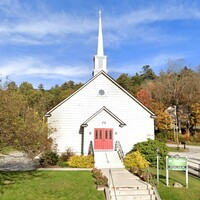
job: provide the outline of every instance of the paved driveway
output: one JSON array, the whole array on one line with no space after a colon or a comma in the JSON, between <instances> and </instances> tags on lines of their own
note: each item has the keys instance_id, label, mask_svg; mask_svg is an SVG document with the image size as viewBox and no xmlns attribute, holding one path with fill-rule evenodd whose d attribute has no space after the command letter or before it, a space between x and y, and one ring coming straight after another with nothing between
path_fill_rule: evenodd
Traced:
<instances>
[{"instance_id":1,"label":"paved driveway","mask_svg":"<svg viewBox=\"0 0 200 200\"><path fill-rule=\"evenodd\" d=\"M0 154L0 171L23 171L32 170L36 169L37 163L37 162L32 160L22 153L20 152L15 151L7 155L4 155L4 156Z\"/></svg>"},{"instance_id":2,"label":"paved driveway","mask_svg":"<svg viewBox=\"0 0 200 200\"><path fill-rule=\"evenodd\" d=\"M187 146L185 147L189 150L186 152L170 152L169 155L174 155L179 154L181 156L186 156L190 159L199 161L200 163L200 146L185 145ZM177 145L175 144L167 144L167 146L172 147L177 147ZM183 147L183 145L180 145L180 147Z\"/></svg>"}]
</instances>

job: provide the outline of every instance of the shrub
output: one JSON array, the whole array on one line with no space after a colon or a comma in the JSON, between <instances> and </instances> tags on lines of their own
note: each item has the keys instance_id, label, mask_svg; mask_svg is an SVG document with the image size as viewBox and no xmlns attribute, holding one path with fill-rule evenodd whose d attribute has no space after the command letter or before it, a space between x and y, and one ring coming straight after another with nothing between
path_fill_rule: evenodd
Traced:
<instances>
[{"instance_id":1,"label":"shrub","mask_svg":"<svg viewBox=\"0 0 200 200\"><path fill-rule=\"evenodd\" d=\"M94 159L92 155L85 156L81 155L80 156L76 155L70 157L68 162L67 163L70 167L79 168L93 168L94 166Z\"/></svg>"},{"instance_id":2,"label":"shrub","mask_svg":"<svg viewBox=\"0 0 200 200\"><path fill-rule=\"evenodd\" d=\"M74 156L76 154L70 149L72 148L68 148L65 152L61 154L59 158L58 165L61 167L68 167L68 163L67 163L70 157Z\"/></svg>"},{"instance_id":3,"label":"shrub","mask_svg":"<svg viewBox=\"0 0 200 200\"><path fill-rule=\"evenodd\" d=\"M173 135L174 133L170 131L159 131L161 132L157 132L155 135L155 139L161 142L167 143L165 142L169 141L173 141L174 137Z\"/></svg>"},{"instance_id":4,"label":"shrub","mask_svg":"<svg viewBox=\"0 0 200 200\"><path fill-rule=\"evenodd\" d=\"M102 176L97 177L95 181L95 184L101 186L107 186L108 184L108 178L106 176L102 175Z\"/></svg>"},{"instance_id":5,"label":"shrub","mask_svg":"<svg viewBox=\"0 0 200 200\"><path fill-rule=\"evenodd\" d=\"M165 143L160 142L156 140L152 140L148 139L150 140L146 141L135 144L132 151L139 151L145 158L150 164L150 166L156 167L156 148L159 148L159 163L160 167L164 167L165 165L166 157L168 154L168 148Z\"/></svg>"},{"instance_id":6,"label":"shrub","mask_svg":"<svg viewBox=\"0 0 200 200\"><path fill-rule=\"evenodd\" d=\"M96 178L103 175L101 170L96 168L93 168L91 172L92 172L93 177Z\"/></svg>"},{"instance_id":7,"label":"shrub","mask_svg":"<svg viewBox=\"0 0 200 200\"><path fill-rule=\"evenodd\" d=\"M139 170L140 169L136 166L134 166L130 168L130 172L134 174L137 174Z\"/></svg>"},{"instance_id":8,"label":"shrub","mask_svg":"<svg viewBox=\"0 0 200 200\"><path fill-rule=\"evenodd\" d=\"M200 141L200 137L197 135L193 135L195 136L190 136L190 140L189 138L190 141L189 142L199 143Z\"/></svg>"},{"instance_id":9,"label":"shrub","mask_svg":"<svg viewBox=\"0 0 200 200\"><path fill-rule=\"evenodd\" d=\"M58 163L59 157L57 153L55 152L49 152L42 154L42 156L40 158L40 165L44 167L50 165L56 165Z\"/></svg>"},{"instance_id":10,"label":"shrub","mask_svg":"<svg viewBox=\"0 0 200 200\"><path fill-rule=\"evenodd\" d=\"M161 142L165 142L166 143L168 139L166 135L166 133L158 132L160 133L156 133L155 135L155 139Z\"/></svg>"},{"instance_id":11,"label":"shrub","mask_svg":"<svg viewBox=\"0 0 200 200\"><path fill-rule=\"evenodd\" d=\"M103 174L101 170L96 168L92 168L94 169L91 171L93 175L93 176L95 179L95 184L101 186L107 186L108 184L108 178L105 176Z\"/></svg>"},{"instance_id":12,"label":"shrub","mask_svg":"<svg viewBox=\"0 0 200 200\"><path fill-rule=\"evenodd\" d=\"M126 168L131 169L131 167L135 166L139 168L148 168L149 166L149 164L145 158L141 155L139 151L134 151L136 152L133 152L129 154L126 155L124 159L124 164Z\"/></svg>"},{"instance_id":13,"label":"shrub","mask_svg":"<svg viewBox=\"0 0 200 200\"><path fill-rule=\"evenodd\" d=\"M141 169L140 168L137 174L143 181L147 181L148 176L147 171L145 171Z\"/></svg>"},{"instance_id":14,"label":"shrub","mask_svg":"<svg viewBox=\"0 0 200 200\"><path fill-rule=\"evenodd\" d=\"M59 160L57 164L61 167L68 167L68 163L63 161Z\"/></svg>"},{"instance_id":15,"label":"shrub","mask_svg":"<svg viewBox=\"0 0 200 200\"><path fill-rule=\"evenodd\" d=\"M72 148L67 148L65 152L61 154L60 158L59 159L60 161L67 162L68 161L70 157L74 156L76 154L70 149Z\"/></svg>"}]
</instances>

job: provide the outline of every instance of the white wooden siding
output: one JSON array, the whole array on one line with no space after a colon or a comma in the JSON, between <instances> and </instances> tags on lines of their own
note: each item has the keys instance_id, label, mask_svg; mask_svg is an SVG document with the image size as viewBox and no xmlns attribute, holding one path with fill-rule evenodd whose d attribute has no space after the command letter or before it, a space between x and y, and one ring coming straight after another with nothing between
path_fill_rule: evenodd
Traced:
<instances>
[{"instance_id":1,"label":"white wooden siding","mask_svg":"<svg viewBox=\"0 0 200 200\"><path fill-rule=\"evenodd\" d=\"M79 133L81 124L101 108L104 106L112 112L126 124L123 128L119 128L119 123L105 112L101 113L92 120L89 123L87 128L85 128L85 132L84 145L84 152L88 151L89 142L92 138L93 133L92 129L99 128L104 125L106 127L113 128L114 130L118 130L115 139L119 139L125 152L129 151L135 143L146 140L149 137L154 140L154 121L151 117L151 114L135 101L116 85L111 81L103 74L101 74L87 85L81 89L81 90L51 112L51 117L49 117L49 122L51 126L57 129L53 137L56 138L56 142L58 145L58 151L65 151L67 147L71 147L76 153L81 153L81 134ZM98 93L101 88L105 91L105 95L102 96ZM101 124L101 118L108 121L106 124ZM91 136L88 132L92 132Z\"/></svg>"}]
</instances>

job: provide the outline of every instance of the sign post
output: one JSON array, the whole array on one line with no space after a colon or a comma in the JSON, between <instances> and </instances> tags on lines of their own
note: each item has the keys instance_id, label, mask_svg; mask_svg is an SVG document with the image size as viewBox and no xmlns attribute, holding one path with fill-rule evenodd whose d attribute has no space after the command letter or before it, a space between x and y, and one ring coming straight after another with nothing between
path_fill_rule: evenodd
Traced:
<instances>
[{"instance_id":1,"label":"sign post","mask_svg":"<svg viewBox=\"0 0 200 200\"><path fill-rule=\"evenodd\" d=\"M168 188L169 182L168 183L169 178L168 180L169 175L168 164L168 156L166 156L166 184Z\"/></svg>"},{"instance_id":2,"label":"sign post","mask_svg":"<svg viewBox=\"0 0 200 200\"><path fill-rule=\"evenodd\" d=\"M187 157L180 157L178 154L172 157L170 157L166 156L166 183L167 187L169 184L169 180L168 182L169 176L169 170L184 171L186 172L186 188L188 188L188 162Z\"/></svg>"},{"instance_id":3,"label":"sign post","mask_svg":"<svg viewBox=\"0 0 200 200\"><path fill-rule=\"evenodd\" d=\"M159 150L160 149L156 148L156 152L157 166L157 184L159 187L159 153L158 155Z\"/></svg>"}]
</instances>

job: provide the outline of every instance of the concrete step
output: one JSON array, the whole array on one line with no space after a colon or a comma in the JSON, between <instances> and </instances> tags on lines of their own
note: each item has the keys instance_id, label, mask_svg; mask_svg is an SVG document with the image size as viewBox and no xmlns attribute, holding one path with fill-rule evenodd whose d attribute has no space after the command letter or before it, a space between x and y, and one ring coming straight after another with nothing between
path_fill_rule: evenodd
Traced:
<instances>
[{"instance_id":1,"label":"concrete step","mask_svg":"<svg viewBox=\"0 0 200 200\"><path fill-rule=\"evenodd\" d=\"M146 183L142 183L140 180L136 179L116 179L115 177L114 182L115 189L116 188L120 188L118 189L126 188L128 191L128 187L131 190L143 189L142 190L148 189L148 185ZM112 185L111 186L112 188Z\"/></svg>"},{"instance_id":2,"label":"concrete step","mask_svg":"<svg viewBox=\"0 0 200 200\"><path fill-rule=\"evenodd\" d=\"M120 196L127 195L133 196L134 195L152 195L154 194L153 190L147 190L149 189L143 190L138 190L140 189L134 190L126 190L122 189L120 190L116 188L115 192L113 188L110 192L111 195L115 195L115 194Z\"/></svg>"},{"instance_id":3,"label":"concrete step","mask_svg":"<svg viewBox=\"0 0 200 200\"><path fill-rule=\"evenodd\" d=\"M152 188L152 186L147 183L143 181L138 177L134 175L128 171L124 168L118 169L119 168L111 169L110 169L112 176L112 180L110 180L109 176L109 169L101 169L103 173L103 174L107 176L109 180L109 191L111 199L115 199L115 195L116 195L118 200L156 200L156 197Z\"/></svg>"},{"instance_id":4,"label":"concrete step","mask_svg":"<svg viewBox=\"0 0 200 200\"><path fill-rule=\"evenodd\" d=\"M129 195L125 195L119 196L118 194L117 199L118 200L156 200L156 199L155 195L133 195L135 196ZM116 199L114 195L112 197L111 195L111 200L115 200Z\"/></svg>"},{"instance_id":5,"label":"concrete step","mask_svg":"<svg viewBox=\"0 0 200 200\"><path fill-rule=\"evenodd\" d=\"M98 164L95 163L95 167L99 169L106 168L120 168L124 167L124 166L117 164L110 164L106 165L100 164L96 163Z\"/></svg>"}]
</instances>

